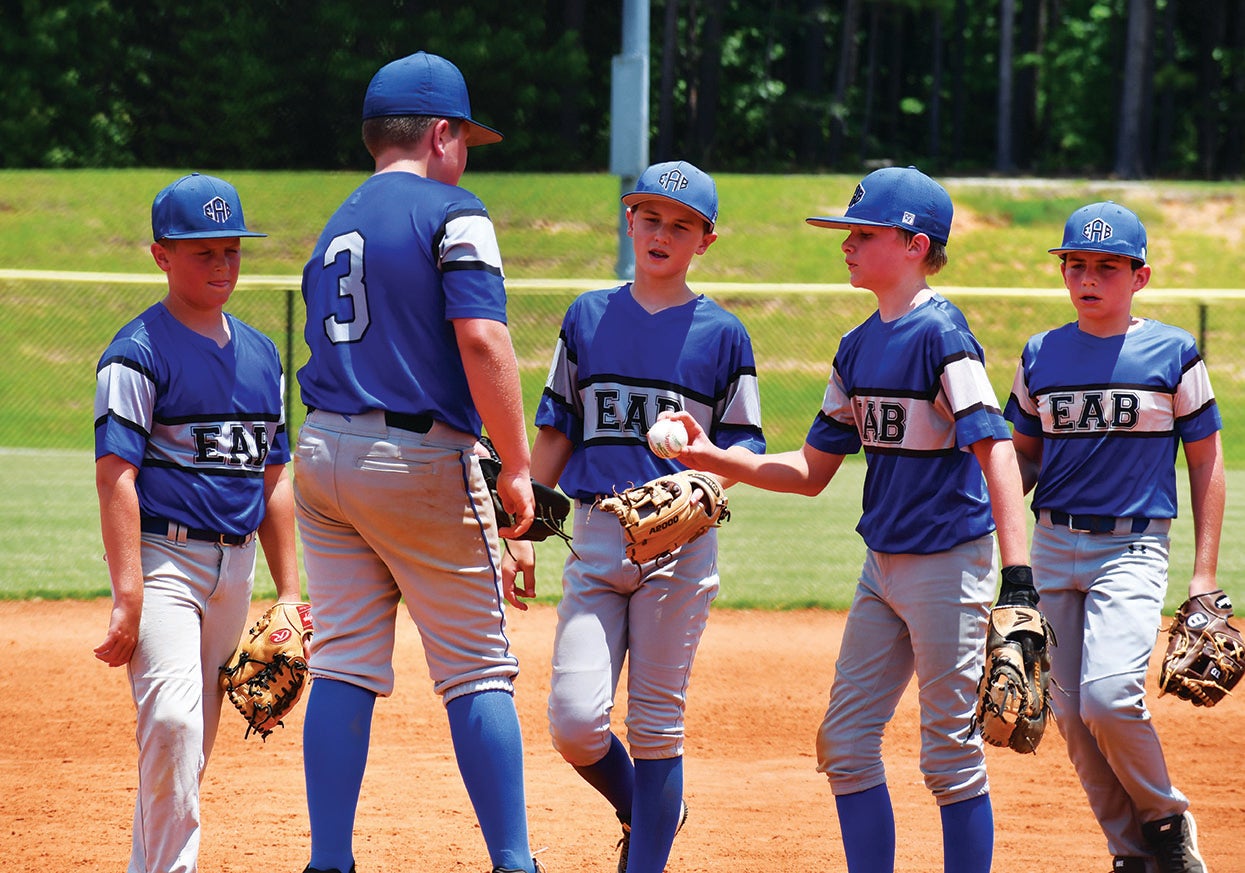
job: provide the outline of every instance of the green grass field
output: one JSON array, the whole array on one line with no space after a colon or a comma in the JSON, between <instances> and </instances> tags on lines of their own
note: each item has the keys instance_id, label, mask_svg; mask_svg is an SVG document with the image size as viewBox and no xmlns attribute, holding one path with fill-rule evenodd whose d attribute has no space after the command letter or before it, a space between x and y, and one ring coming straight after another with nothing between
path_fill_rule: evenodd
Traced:
<instances>
[{"instance_id":1,"label":"green grass field","mask_svg":"<svg viewBox=\"0 0 1245 873\"><path fill-rule=\"evenodd\" d=\"M365 177L355 173L233 171L209 168L169 169L28 171L0 169L0 269L102 271L149 274L155 270L149 255L151 199L160 188L189 169L215 173L231 180L241 193L248 223L271 236L245 244L244 274L298 275L325 219ZM1112 198L1136 210L1148 227L1157 289L1239 288L1245 285L1235 251L1245 238L1245 183L944 178L956 208L947 267L937 280L943 286L1060 288L1055 260L1045 251L1059 242L1065 218L1077 205ZM858 177L842 175L717 175L720 198L719 239L692 270L693 281L765 283L837 283L846 279L838 246L843 234L805 225L806 216L840 213L851 196ZM469 169L462 184L480 195L494 220L508 277L516 279L602 279L615 275L620 180L607 174L475 174Z\"/></svg>"},{"instance_id":2,"label":"green grass field","mask_svg":"<svg viewBox=\"0 0 1245 873\"><path fill-rule=\"evenodd\" d=\"M854 529L859 513L864 464L857 458L849 459L826 490L816 498L775 494L740 485L730 490L731 519L720 531L721 592L718 607L776 609L807 607L842 609L848 607L863 557L863 544ZM109 595L108 578L103 560L90 452L66 451L0 450L0 480L22 499L0 500L0 599L92 598ZM1245 602L1245 553L1230 546L1245 539L1245 509L1230 506L1225 525L1220 581L1238 602ZM1172 581L1166 602L1170 611L1181 602L1192 563L1192 528L1186 503L1172 533ZM560 593L560 569L567 551L560 541L552 540L538 545L538 601L554 602ZM272 598L276 591L261 559L256 579L256 598ZM1229 473L1229 492L1245 490L1245 472Z\"/></svg>"},{"instance_id":3,"label":"green grass field","mask_svg":"<svg viewBox=\"0 0 1245 873\"><path fill-rule=\"evenodd\" d=\"M89 597L107 594L89 452L94 364L115 329L164 292L148 251L150 199L183 169L99 171L0 171L0 341L8 360L0 372L0 446L59 446L55 450L0 448L0 598ZM931 282L963 308L987 352L995 392L1005 398L1020 345L1028 335L1072 318L1049 247L1057 244L1066 215L1085 202L1112 198L1133 207L1148 225L1155 279L1137 299L1137 312L1184 326L1202 337L1223 413L1231 495L1245 485L1245 299L1245 281L1236 252L1245 241L1245 184L944 179L957 205L948 267ZM826 287L845 280L838 233L807 227L805 216L840 212L853 191L856 176L717 176L721 200L720 239L694 266L689 281L738 313L754 336L770 450L797 448L820 398L838 336L874 308L868 292ZM525 409L534 410L562 313L575 291L611 284L617 255L618 179L604 174L505 175L468 173L463 182L483 198L493 216L512 289L512 328L524 378ZM855 531L863 467L853 459L822 496L812 500L739 487L732 492L733 519L722 536L723 606L846 607L863 552ZM284 319L299 316L296 287L303 262L328 214L364 177L360 174L237 172L198 168L227 177L241 189L249 223L271 237L247 241L242 285L228 308L284 343ZM1221 564L1223 585L1245 600L1245 557L1232 547L1245 538L1245 520L1230 501ZM15 270L123 273L139 277L120 284L100 279L58 284L5 276ZM1191 562L1187 509L1174 531L1172 601L1177 601ZM556 598L562 546L540 544L542 599ZM289 338L295 369L305 354L301 339ZM269 595L272 583L261 568L256 596ZM301 421L296 399L290 409L293 428Z\"/></svg>"}]
</instances>

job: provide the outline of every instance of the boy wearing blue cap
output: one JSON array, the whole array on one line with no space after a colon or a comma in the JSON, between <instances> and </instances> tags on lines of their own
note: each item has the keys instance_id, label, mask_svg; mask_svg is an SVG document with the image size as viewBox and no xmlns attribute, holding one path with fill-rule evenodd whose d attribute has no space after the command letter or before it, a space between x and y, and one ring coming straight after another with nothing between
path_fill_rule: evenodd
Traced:
<instances>
[{"instance_id":1,"label":"boy wearing blue cap","mask_svg":"<svg viewBox=\"0 0 1245 873\"><path fill-rule=\"evenodd\" d=\"M96 480L113 606L105 639L93 652L109 666L127 666L137 714L139 776L129 873L195 871L200 840L198 788L216 736L222 699L218 670L235 651L249 612L258 535L280 600L300 601L283 400L283 375L277 348L268 337L223 311L238 281L242 238L266 236L247 229L237 191L223 179L191 173L159 192L152 205L153 258L168 278L168 294L119 331L98 361L95 400Z\"/></svg>"},{"instance_id":2,"label":"boy wearing blue cap","mask_svg":"<svg viewBox=\"0 0 1245 873\"><path fill-rule=\"evenodd\" d=\"M840 340L823 403L800 450L765 456L716 448L688 415L674 416L686 424L690 441L679 459L692 466L768 490L816 495L826 487L846 456L864 448L867 470L859 531L868 549L843 636L828 708L817 739L819 771L827 774L834 796L850 873L889 873L895 864L895 821L881 751L883 732L913 674L918 677L922 735L921 770L942 814L944 869L950 873L989 873L993 849L993 818L981 739L964 735L974 711L990 607L996 585L995 530L1003 566L1001 603L1033 598L1023 514L1021 480L1007 426L986 375L983 351L957 307L929 288L928 277L943 267L954 208L945 189L912 167L879 169L862 179L843 216L807 218L813 226L848 229L841 247L853 286L868 288L877 298L878 310Z\"/></svg>"},{"instance_id":3,"label":"boy wearing blue cap","mask_svg":"<svg viewBox=\"0 0 1245 873\"><path fill-rule=\"evenodd\" d=\"M596 498L683 469L677 461L660 458L647 447L646 432L664 410L686 410L724 450L764 451L758 387L750 337L740 320L686 284L688 267L716 241L717 195L714 179L686 161L650 165L622 200L636 261L634 282L579 295L565 314L535 422L539 429L533 450L533 478L560 488L575 501L572 553L566 559L555 640L548 712L554 747L611 804L622 827L618 873L661 873L688 811L682 799L685 695L695 655L719 586L716 530L675 550L670 558L637 565L627 559L622 529L613 513L591 511ZM611 729L610 717L624 659L628 661L627 749ZM512 548L530 564L530 543L511 543Z\"/></svg>"},{"instance_id":4,"label":"boy wearing blue cap","mask_svg":"<svg viewBox=\"0 0 1245 873\"><path fill-rule=\"evenodd\" d=\"M1158 737L1144 702L1146 670L1155 642L1168 582L1169 528L1177 509L1175 461L1178 445L1183 445L1189 473L1195 552L1189 597L1206 594L1228 600L1215 581L1225 497L1220 416L1205 365L1189 332L1132 314L1132 301L1151 278L1145 227L1131 210L1110 201L1083 206L1067 219L1062 244L1054 250L1078 320L1031 337L1024 348L1005 414L1015 427L1014 439L1026 491L1034 489L1033 567L1046 616L1059 643L1052 659L1052 707L1070 755L1115 860L1113 870L1129 873L1205 873L1187 800L1171 783Z\"/></svg>"},{"instance_id":5,"label":"boy wearing blue cap","mask_svg":"<svg viewBox=\"0 0 1245 873\"><path fill-rule=\"evenodd\" d=\"M518 664L508 636L503 598L524 609L518 598L535 596L502 574L500 535L523 533L534 516L529 453L516 358L509 334L504 276L495 231L481 200L460 186L470 147L498 141L501 134L472 119L466 86L458 68L441 56L418 52L385 65L375 74L364 97L362 135L376 169L330 216L303 271L309 362L297 372L302 398L309 411L295 453L297 514L311 599L317 606L317 629L309 668L314 676L304 724L304 757L311 838L309 873L355 870L353 835L376 700L393 692L396 616L403 606L418 627L434 689L444 703L456 759L495 873L533 873L525 800L522 736L513 696ZM479 462L484 427L502 459L498 487L504 508L517 519L512 529L500 529Z\"/></svg>"}]
</instances>

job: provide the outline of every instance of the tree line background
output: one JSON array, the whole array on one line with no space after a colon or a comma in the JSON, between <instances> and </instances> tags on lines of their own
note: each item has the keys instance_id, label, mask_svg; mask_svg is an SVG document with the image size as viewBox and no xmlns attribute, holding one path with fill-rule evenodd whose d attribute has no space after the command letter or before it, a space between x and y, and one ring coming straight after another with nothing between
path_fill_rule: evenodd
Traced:
<instances>
[{"instance_id":1,"label":"tree line background","mask_svg":"<svg viewBox=\"0 0 1245 873\"><path fill-rule=\"evenodd\" d=\"M1242 176L1245 153L1245 0L651 0L651 159L686 158L717 172L855 172L871 162L916 163L928 171L1222 179ZM380 64L422 48L444 55L464 70L475 116L505 133L504 143L472 152L474 170L599 172L608 166L611 58L621 50L621 3L578 0L444 0L435 4L394 0L272 0L251 4L210 0L181 4L133 4L116 0L1 0L0 168L185 166L243 169L370 169L359 135L359 114L365 85Z\"/></svg>"}]
</instances>

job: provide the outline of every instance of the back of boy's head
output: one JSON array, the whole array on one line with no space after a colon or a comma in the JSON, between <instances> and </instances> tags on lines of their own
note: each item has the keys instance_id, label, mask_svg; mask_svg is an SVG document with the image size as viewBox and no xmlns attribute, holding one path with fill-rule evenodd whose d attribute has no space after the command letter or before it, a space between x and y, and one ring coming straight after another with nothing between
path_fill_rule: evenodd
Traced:
<instances>
[{"instance_id":1,"label":"back of boy's head","mask_svg":"<svg viewBox=\"0 0 1245 873\"><path fill-rule=\"evenodd\" d=\"M168 240L248 237L266 237L266 234L249 230L246 226L239 196L234 186L222 179L193 172L178 179L161 190L152 201L152 228L154 241Z\"/></svg>"},{"instance_id":2,"label":"back of boy's head","mask_svg":"<svg viewBox=\"0 0 1245 873\"><path fill-rule=\"evenodd\" d=\"M942 186L916 168L887 167L871 172L859 182L843 215L806 218L806 222L814 226L849 229L856 226L892 227L928 236L932 242L944 246L948 243L953 215L953 206L950 196Z\"/></svg>"},{"instance_id":3,"label":"back of boy's head","mask_svg":"<svg viewBox=\"0 0 1245 873\"><path fill-rule=\"evenodd\" d=\"M686 161L670 161L651 165L640 176L633 191L621 197L622 204L632 207L649 200L659 199L677 203L693 211L706 221L709 233L713 231L718 216L718 198L715 183L711 176Z\"/></svg>"},{"instance_id":4,"label":"back of boy's head","mask_svg":"<svg viewBox=\"0 0 1245 873\"><path fill-rule=\"evenodd\" d=\"M1103 201L1081 207L1072 213L1065 225L1062 244L1058 247L1049 249L1050 253L1063 257L1072 252L1090 252L1117 255L1131 259L1138 266L1146 264L1148 243L1146 229L1136 214L1127 208L1112 201Z\"/></svg>"},{"instance_id":5,"label":"back of boy's head","mask_svg":"<svg viewBox=\"0 0 1245 873\"><path fill-rule=\"evenodd\" d=\"M373 76L365 94L362 117L364 121L391 116L423 116L434 118L455 119L468 126L467 146L484 145L500 141L503 137L499 132L473 119L465 80L457 67L441 56L421 51L384 65Z\"/></svg>"}]
</instances>

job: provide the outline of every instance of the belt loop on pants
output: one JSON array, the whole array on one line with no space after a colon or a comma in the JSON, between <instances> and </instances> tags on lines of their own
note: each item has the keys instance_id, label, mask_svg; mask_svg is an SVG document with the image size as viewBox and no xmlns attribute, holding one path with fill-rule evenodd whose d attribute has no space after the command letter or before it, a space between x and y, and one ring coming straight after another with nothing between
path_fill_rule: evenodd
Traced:
<instances>
[{"instance_id":1,"label":"belt loop on pants","mask_svg":"<svg viewBox=\"0 0 1245 873\"><path fill-rule=\"evenodd\" d=\"M171 542L183 544L189 539L199 541L213 542L221 545L240 546L250 543L256 536L255 531L242 535L224 533L189 527L170 520L151 516L141 516L140 527L143 532L163 535Z\"/></svg>"},{"instance_id":2,"label":"belt loop on pants","mask_svg":"<svg viewBox=\"0 0 1245 873\"><path fill-rule=\"evenodd\" d=\"M1140 534L1150 528L1152 520L1145 517L1124 517L1078 514L1070 514L1057 510L1043 508L1034 511L1039 523L1049 527L1063 527L1075 532L1095 534Z\"/></svg>"}]
</instances>

